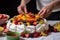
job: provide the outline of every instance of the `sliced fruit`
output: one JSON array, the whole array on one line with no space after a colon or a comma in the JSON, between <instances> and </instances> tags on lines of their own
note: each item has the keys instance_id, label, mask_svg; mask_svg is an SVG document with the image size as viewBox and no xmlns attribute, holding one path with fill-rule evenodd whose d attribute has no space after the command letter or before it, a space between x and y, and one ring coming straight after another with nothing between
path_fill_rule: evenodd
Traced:
<instances>
[{"instance_id":1,"label":"sliced fruit","mask_svg":"<svg viewBox=\"0 0 60 40\"><path fill-rule=\"evenodd\" d=\"M57 31L60 31L60 22L59 22L55 24L54 29L57 29Z\"/></svg>"},{"instance_id":2,"label":"sliced fruit","mask_svg":"<svg viewBox=\"0 0 60 40\"><path fill-rule=\"evenodd\" d=\"M39 15L35 15L36 19L39 19L41 17Z\"/></svg>"},{"instance_id":3,"label":"sliced fruit","mask_svg":"<svg viewBox=\"0 0 60 40\"><path fill-rule=\"evenodd\" d=\"M4 14L2 18L4 19L8 17Z\"/></svg>"},{"instance_id":4,"label":"sliced fruit","mask_svg":"<svg viewBox=\"0 0 60 40\"><path fill-rule=\"evenodd\" d=\"M3 29L6 29L6 25L5 24L1 26L5 28Z\"/></svg>"},{"instance_id":5,"label":"sliced fruit","mask_svg":"<svg viewBox=\"0 0 60 40\"><path fill-rule=\"evenodd\" d=\"M28 38L29 38L30 35L29 34L25 34L25 37Z\"/></svg>"},{"instance_id":6,"label":"sliced fruit","mask_svg":"<svg viewBox=\"0 0 60 40\"><path fill-rule=\"evenodd\" d=\"M48 36L49 31L50 30L46 30L45 32Z\"/></svg>"},{"instance_id":7,"label":"sliced fruit","mask_svg":"<svg viewBox=\"0 0 60 40\"><path fill-rule=\"evenodd\" d=\"M17 25L19 23L16 21L14 21L14 24Z\"/></svg>"},{"instance_id":8,"label":"sliced fruit","mask_svg":"<svg viewBox=\"0 0 60 40\"><path fill-rule=\"evenodd\" d=\"M18 26L19 25L23 24L23 22L18 22Z\"/></svg>"},{"instance_id":9,"label":"sliced fruit","mask_svg":"<svg viewBox=\"0 0 60 40\"><path fill-rule=\"evenodd\" d=\"M35 18L35 16L30 16L33 18Z\"/></svg>"},{"instance_id":10,"label":"sliced fruit","mask_svg":"<svg viewBox=\"0 0 60 40\"><path fill-rule=\"evenodd\" d=\"M33 25L36 26L37 24L37 22L33 22Z\"/></svg>"},{"instance_id":11,"label":"sliced fruit","mask_svg":"<svg viewBox=\"0 0 60 40\"><path fill-rule=\"evenodd\" d=\"M40 20L39 24L44 24L44 20Z\"/></svg>"},{"instance_id":12,"label":"sliced fruit","mask_svg":"<svg viewBox=\"0 0 60 40\"><path fill-rule=\"evenodd\" d=\"M8 33L6 32L10 31L6 28L4 31L4 33Z\"/></svg>"},{"instance_id":13,"label":"sliced fruit","mask_svg":"<svg viewBox=\"0 0 60 40\"><path fill-rule=\"evenodd\" d=\"M25 37L25 35L23 31L21 34L22 37Z\"/></svg>"},{"instance_id":14,"label":"sliced fruit","mask_svg":"<svg viewBox=\"0 0 60 40\"><path fill-rule=\"evenodd\" d=\"M41 32L42 36L47 36L47 34L43 32Z\"/></svg>"},{"instance_id":15,"label":"sliced fruit","mask_svg":"<svg viewBox=\"0 0 60 40\"><path fill-rule=\"evenodd\" d=\"M26 23L29 27L30 23L29 22Z\"/></svg>"},{"instance_id":16,"label":"sliced fruit","mask_svg":"<svg viewBox=\"0 0 60 40\"><path fill-rule=\"evenodd\" d=\"M41 32L40 35L41 36L42 36Z\"/></svg>"},{"instance_id":17,"label":"sliced fruit","mask_svg":"<svg viewBox=\"0 0 60 40\"><path fill-rule=\"evenodd\" d=\"M35 37L39 37L41 35L38 33L34 33L33 36Z\"/></svg>"},{"instance_id":18,"label":"sliced fruit","mask_svg":"<svg viewBox=\"0 0 60 40\"><path fill-rule=\"evenodd\" d=\"M22 20L26 20L26 17L24 16L22 16Z\"/></svg>"},{"instance_id":19,"label":"sliced fruit","mask_svg":"<svg viewBox=\"0 0 60 40\"><path fill-rule=\"evenodd\" d=\"M57 29L54 29L54 32L57 32Z\"/></svg>"},{"instance_id":20,"label":"sliced fruit","mask_svg":"<svg viewBox=\"0 0 60 40\"><path fill-rule=\"evenodd\" d=\"M0 31L3 31L4 29L4 28L0 26Z\"/></svg>"},{"instance_id":21,"label":"sliced fruit","mask_svg":"<svg viewBox=\"0 0 60 40\"><path fill-rule=\"evenodd\" d=\"M31 12L27 13L30 15L33 15L33 13Z\"/></svg>"}]
</instances>

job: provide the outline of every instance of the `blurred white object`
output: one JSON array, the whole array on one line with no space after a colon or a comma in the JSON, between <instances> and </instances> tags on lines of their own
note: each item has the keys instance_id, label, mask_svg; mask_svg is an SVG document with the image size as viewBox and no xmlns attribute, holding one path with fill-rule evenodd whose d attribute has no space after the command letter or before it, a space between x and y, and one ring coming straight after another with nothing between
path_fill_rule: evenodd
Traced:
<instances>
[{"instance_id":1,"label":"blurred white object","mask_svg":"<svg viewBox=\"0 0 60 40\"><path fill-rule=\"evenodd\" d=\"M48 36L43 40L60 40L60 32L56 32L58 33L50 33L52 34Z\"/></svg>"},{"instance_id":2,"label":"blurred white object","mask_svg":"<svg viewBox=\"0 0 60 40\"><path fill-rule=\"evenodd\" d=\"M26 29L29 33L34 33L35 31L35 26L27 26Z\"/></svg>"},{"instance_id":3,"label":"blurred white object","mask_svg":"<svg viewBox=\"0 0 60 40\"><path fill-rule=\"evenodd\" d=\"M46 30L48 30L49 26L49 25L46 19L44 19L44 24L37 24L36 27L36 32L40 32Z\"/></svg>"}]
</instances>

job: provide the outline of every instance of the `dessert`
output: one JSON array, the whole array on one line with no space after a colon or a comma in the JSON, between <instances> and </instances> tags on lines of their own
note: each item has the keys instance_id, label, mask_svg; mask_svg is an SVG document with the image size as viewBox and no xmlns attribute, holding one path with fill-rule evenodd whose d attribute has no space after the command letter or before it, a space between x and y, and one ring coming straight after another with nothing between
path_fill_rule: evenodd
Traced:
<instances>
[{"instance_id":1,"label":"dessert","mask_svg":"<svg viewBox=\"0 0 60 40\"><path fill-rule=\"evenodd\" d=\"M0 14L0 25L1 25L5 23L6 23L6 22L9 18L9 16L5 14Z\"/></svg>"},{"instance_id":2,"label":"dessert","mask_svg":"<svg viewBox=\"0 0 60 40\"><path fill-rule=\"evenodd\" d=\"M22 35L21 36L29 38L28 37L37 37L47 35L45 32L47 31L49 27L47 22L46 19L42 18L41 16L36 14L34 16L34 14L30 12L31 13L20 14L16 16L15 16L8 21L7 25L7 29L10 31L14 32L18 32ZM44 33L41 33L42 32ZM32 35L33 36L31 36L31 35Z\"/></svg>"},{"instance_id":3,"label":"dessert","mask_svg":"<svg viewBox=\"0 0 60 40\"><path fill-rule=\"evenodd\" d=\"M60 22L57 22L54 26L54 30L55 32L60 31Z\"/></svg>"}]
</instances>

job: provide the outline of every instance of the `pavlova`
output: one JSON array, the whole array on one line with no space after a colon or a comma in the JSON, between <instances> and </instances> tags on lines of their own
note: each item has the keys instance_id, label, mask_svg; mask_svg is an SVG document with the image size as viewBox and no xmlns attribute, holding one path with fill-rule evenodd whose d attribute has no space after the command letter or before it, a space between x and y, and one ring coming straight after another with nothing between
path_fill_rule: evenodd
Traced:
<instances>
[{"instance_id":1,"label":"pavlova","mask_svg":"<svg viewBox=\"0 0 60 40\"><path fill-rule=\"evenodd\" d=\"M24 14L20 14L16 16L15 16L8 21L7 25L7 29L10 31L14 32L18 32L22 35L20 36L27 37L38 37L40 34L40 36L47 35L45 32L47 31L49 27L48 24L47 20L43 18L39 15L35 14L35 15L31 13L26 13Z\"/></svg>"}]
</instances>

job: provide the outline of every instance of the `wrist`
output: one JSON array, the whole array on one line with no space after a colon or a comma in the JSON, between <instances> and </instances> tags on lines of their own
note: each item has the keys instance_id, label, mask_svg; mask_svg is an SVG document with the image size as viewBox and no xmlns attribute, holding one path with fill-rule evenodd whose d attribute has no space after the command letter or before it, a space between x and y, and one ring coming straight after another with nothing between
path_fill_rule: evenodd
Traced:
<instances>
[{"instance_id":1,"label":"wrist","mask_svg":"<svg viewBox=\"0 0 60 40\"><path fill-rule=\"evenodd\" d=\"M21 5L24 4L25 5L26 4L24 0L21 0Z\"/></svg>"}]
</instances>

